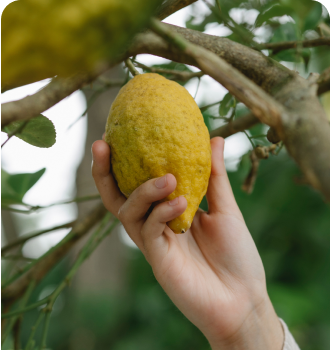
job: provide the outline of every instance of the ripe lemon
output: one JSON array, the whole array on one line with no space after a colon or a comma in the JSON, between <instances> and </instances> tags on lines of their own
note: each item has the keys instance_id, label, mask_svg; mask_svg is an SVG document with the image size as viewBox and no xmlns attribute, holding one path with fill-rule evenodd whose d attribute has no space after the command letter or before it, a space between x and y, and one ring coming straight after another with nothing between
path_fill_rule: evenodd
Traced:
<instances>
[{"instance_id":1,"label":"ripe lemon","mask_svg":"<svg viewBox=\"0 0 330 350\"><path fill-rule=\"evenodd\" d=\"M2 34L1 38L2 88L4 90L55 76L68 77L78 72L92 72L118 56L125 48L134 35L145 27L158 6L163 1L159 0L83 0L22 0L13 2L6 7L2 15L1 22Z\"/></svg>"},{"instance_id":2,"label":"ripe lemon","mask_svg":"<svg viewBox=\"0 0 330 350\"><path fill-rule=\"evenodd\" d=\"M121 89L111 107L107 122L105 140L110 146L112 171L122 193L127 197L139 186L148 180L170 173L176 177L177 185L176 190L162 201L167 201L179 196L183 196L187 199L188 205L184 213L172 221L168 222L168 226L176 233L183 233L190 228L192 221L202 199L206 192L211 169L211 159L210 138L201 113L195 101L184 87L157 74L147 73L136 76Z\"/></svg>"}]
</instances>

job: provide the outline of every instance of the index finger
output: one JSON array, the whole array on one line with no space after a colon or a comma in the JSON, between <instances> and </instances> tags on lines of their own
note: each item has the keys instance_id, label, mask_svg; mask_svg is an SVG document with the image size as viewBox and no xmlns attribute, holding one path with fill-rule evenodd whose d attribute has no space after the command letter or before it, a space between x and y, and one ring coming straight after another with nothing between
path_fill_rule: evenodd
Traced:
<instances>
[{"instance_id":1,"label":"index finger","mask_svg":"<svg viewBox=\"0 0 330 350\"><path fill-rule=\"evenodd\" d=\"M92 148L93 159L92 168L92 175L103 202L106 208L113 214L118 218L118 212L121 206L125 203L126 199L121 193L118 188L116 183L110 171L110 147L106 142L102 140L98 140L93 143Z\"/></svg>"}]
</instances>

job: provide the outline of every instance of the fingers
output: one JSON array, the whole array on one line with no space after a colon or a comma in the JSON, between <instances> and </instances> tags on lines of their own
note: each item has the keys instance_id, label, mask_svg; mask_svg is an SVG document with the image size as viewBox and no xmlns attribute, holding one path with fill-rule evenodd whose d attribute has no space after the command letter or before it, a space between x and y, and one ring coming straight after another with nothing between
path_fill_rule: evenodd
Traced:
<instances>
[{"instance_id":1,"label":"fingers","mask_svg":"<svg viewBox=\"0 0 330 350\"><path fill-rule=\"evenodd\" d=\"M226 213L235 211L239 210L234 197L225 167L223 154L224 150L224 138L216 137L211 139L212 157L212 163L211 174L209 182L208 190L206 195L209 207L209 213L211 214L214 212Z\"/></svg>"},{"instance_id":2,"label":"fingers","mask_svg":"<svg viewBox=\"0 0 330 350\"><path fill-rule=\"evenodd\" d=\"M184 212L187 206L187 199L183 196L179 196L181 197L177 197L171 201L162 203L157 205L153 210L144 224L142 228L141 233L142 238L144 247L149 259L153 260L153 257L161 258L167 249L166 239L163 234L166 226L166 222L173 220Z\"/></svg>"},{"instance_id":3,"label":"fingers","mask_svg":"<svg viewBox=\"0 0 330 350\"><path fill-rule=\"evenodd\" d=\"M119 209L123 204L126 200L119 190L111 173L110 172L110 148L107 143L101 140L93 142L92 149L93 158L92 169L92 174L97 187L100 194L103 202L106 208L112 213L117 216Z\"/></svg>"},{"instance_id":4,"label":"fingers","mask_svg":"<svg viewBox=\"0 0 330 350\"><path fill-rule=\"evenodd\" d=\"M133 225L136 225L139 221L143 220L152 203L160 200L164 198L170 194L175 190L176 186L176 181L175 177L171 174L167 174L160 178L150 180L146 182L140 186L132 193L124 204L120 209L119 217L122 222L129 222Z\"/></svg>"}]
</instances>

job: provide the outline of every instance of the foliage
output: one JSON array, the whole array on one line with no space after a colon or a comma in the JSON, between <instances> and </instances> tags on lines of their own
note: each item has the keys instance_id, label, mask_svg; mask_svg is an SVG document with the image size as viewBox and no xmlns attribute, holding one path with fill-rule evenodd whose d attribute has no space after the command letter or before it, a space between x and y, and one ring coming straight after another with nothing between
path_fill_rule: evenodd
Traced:
<instances>
[{"instance_id":1,"label":"foliage","mask_svg":"<svg viewBox=\"0 0 330 350\"><path fill-rule=\"evenodd\" d=\"M254 192L249 196L240 189L251 167L249 153L243 155L238 170L229 174L235 196L258 248L266 270L269 294L278 313L288 324L298 342L305 350L320 350L330 347L330 312L328 298L330 291L330 282L328 271L330 267L329 250L330 209L312 189L302 184L300 171L283 149L278 156L271 155L269 159L261 161ZM54 349L126 349L210 349L205 338L176 308L159 286L152 273L151 269L139 251L130 251L131 257L126 276L127 288L119 293L102 291L97 295L82 294L77 298L74 290L65 290L54 304L54 313L50 319L49 340L47 347ZM96 5L104 2L95 2L95 19L88 21L79 16L87 10L78 6L80 15L71 17L61 8L48 12L49 16L28 16L18 8L23 1L12 4L5 10L3 24L5 54L4 58L8 67L14 67L15 72L6 71L5 78L8 86L30 82L57 74L67 75L73 69L93 69L95 62L112 57L122 49L132 34L144 26L156 5L136 0L135 4L142 7L137 13L134 8L112 13L117 19L111 24L104 15L108 10ZM329 14L324 14L320 3L309 0L222 0L208 3L209 13L201 17L199 13L193 13L186 23L187 28L204 31L211 25L217 24L229 28L228 39L267 53L271 57L303 73L321 72L330 65L330 51L328 47L304 48L299 44L292 48L278 51L266 47L270 44L318 38L328 34L321 29L320 23L329 28L330 22ZM51 147L55 142L56 135L53 125L47 118L40 115L28 122L16 122L5 127L4 131L38 147ZM45 168L35 173L27 174L9 174L2 169L2 207L12 210L23 203L24 194L43 176ZM228 92L213 110L201 108L206 125L211 131L214 119L221 119L225 123L242 117L249 111ZM53 290L64 281L71 265L67 260L55 267L33 291L29 304L37 302L43 289ZM11 17L17 9L20 20L10 34L18 40L27 35L37 51L25 50L30 44L23 47L19 54L8 49L16 47L6 31L14 23ZM265 126L260 123L245 133L253 146L270 144L265 137ZM22 341L25 345L40 310L26 312L22 326ZM181 63L171 62L152 66L156 68L192 73L189 67ZM248 17L247 10L258 10L253 24ZM50 40L56 28L66 34L54 40ZM4 345L5 350L13 349L10 336ZM207 211L207 203L204 197L200 207ZM169 79L174 79L173 73L160 73ZM42 336L41 328L36 331L36 340ZM40 43L48 42L51 47L40 47ZM240 10L243 14L239 21L235 16ZM104 85L96 94L106 90L108 84ZM84 23L81 28L75 27L80 20ZM24 32L29 25L33 30L29 33ZM31 11L29 0L24 3ZM61 300L65 307L61 309L59 305ZM39 27L47 29L43 34ZM177 81L183 85L188 81Z\"/></svg>"},{"instance_id":2,"label":"foliage","mask_svg":"<svg viewBox=\"0 0 330 350\"><path fill-rule=\"evenodd\" d=\"M8 134L8 136L13 135L34 146L42 148L48 148L54 145L56 141L56 132L53 124L46 116L40 115L28 121L20 121L14 122L4 127L2 130Z\"/></svg>"}]
</instances>

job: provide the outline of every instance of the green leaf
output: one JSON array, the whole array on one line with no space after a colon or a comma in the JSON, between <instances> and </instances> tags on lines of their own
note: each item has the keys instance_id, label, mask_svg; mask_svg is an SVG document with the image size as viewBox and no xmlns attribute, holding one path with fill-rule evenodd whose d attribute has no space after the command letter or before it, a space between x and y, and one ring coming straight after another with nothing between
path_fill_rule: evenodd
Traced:
<instances>
[{"instance_id":1,"label":"green leaf","mask_svg":"<svg viewBox=\"0 0 330 350\"><path fill-rule=\"evenodd\" d=\"M314 6L314 1L310 0L280 0L280 3L285 6L289 7L293 10L296 15L297 20L298 18L302 21L306 18Z\"/></svg>"},{"instance_id":2,"label":"green leaf","mask_svg":"<svg viewBox=\"0 0 330 350\"><path fill-rule=\"evenodd\" d=\"M304 23L303 31L315 29L322 17L322 5L318 2L314 2L314 5L312 9L307 16Z\"/></svg>"},{"instance_id":3,"label":"green leaf","mask_svg":"<svg viewBox=\"0 0 330 350\"><path fill-rule=\"evenodd\" d=\"M213 116L209 113L210 112L206 110L206 112L205 110L202 114L204 119L204 122L210 132L212 130L210 121L210 117L211 117Z\"/></svg>"},{"instance_id":4,"label":"green leaf","mask_svg":"<svg viewBox=\"0 0 330 350\"><path fill-rule=\"evenodd\" d=\"M220 21L214 12L211 12L209 15L205 16L205 17L202 22L198 24L194 24L192 23L195 19L194 15L193 17L192 15L186 22L186 28L195 30L203 32L204 31L207 24L212 23L216 23Z\"/></svg>"},{"instance_id":5,"label":"green leaf","mask_svg":"<svg viewBox=\"0 0 330 350\"><path fill-rule=\"evenodd\" d=\"M230 108L234 107L235 103L235 100L233 96L229 93L227 93L224 97L220 104L219 109L219 115L223 117L227 115L230 109Z\"/></svg>"},{"instance_id":6,"label":"green leaf","mask_svg":"<svg viewBox=\"0 0 330 350\"><path fill-rule=\"evenodd\" d=\"M49 119L42 115L40 115L34 118L33 118L26 123L25 121L20 121L14 122L7 126L1 130L9 134L15 133L18 129L18 131L15 136L32 145L37 147L44 148L48 148L55 144L56 140L56 132L53 123Z\"/></svg>"},{"instance_id":7,"label":"green leaf","mask_svg":"<svg viewBox=\"0 0 330 350\"><path fill-rule=\"evenodd\" d=\"M298 40L296 23L289 22L282 25L274 31L273 38L272 36L271 42L294 41Z\"/></svg>"},{"instance_id":8,"label":"green leaf","mask_svg":"<svg viewBox=\"0 0 330 350\"><path fill-rule=\"evenodd\" d=\"M10 174L2 169L1 172L1 194L2 206L3 208L7 207L12 204L23 204L23 198L27 192L41 177L44 173L46 169L44 168L34 173Z\"/></svg>"},{"instance_id":9,"label":"green leaf","mask_svg":"<svg viewBox=\"0 0 330 350\"><path fill-rule=\"evenodd\" d=\"M2 208L8 207L9 205L14 204L20 204L22 203L22 199L20 195L14 191L10 185L9 185L8 181L11 175L6 172L2 169L1 170L1 204Z\"/></svg>"},{"instance_id":10,"label":"green leaf","mask_svg":"<svg viewBox=\"0 0 330 350\"><path fill-rule=\"evenodd\" d=\"M297 49L289 49L280 52L273 56L271 57L279 61L294 62L301 62L301 55L298 54L296 50Z\"/></svg>"},{"instance_id":11,"label":"green leaf","mask_svg":"<svg viewBox=\"0 0 330 350\"><path fill-rule=\"evenodd\" d=\"M256 20L256 27L260 27L261 26L266 22L275 17L280 17L286 15L290 15L290 17L293 13L292 9L288 7L277 4L268 9L262 13L259 14Z\"/></svg>"}]
</instances>

